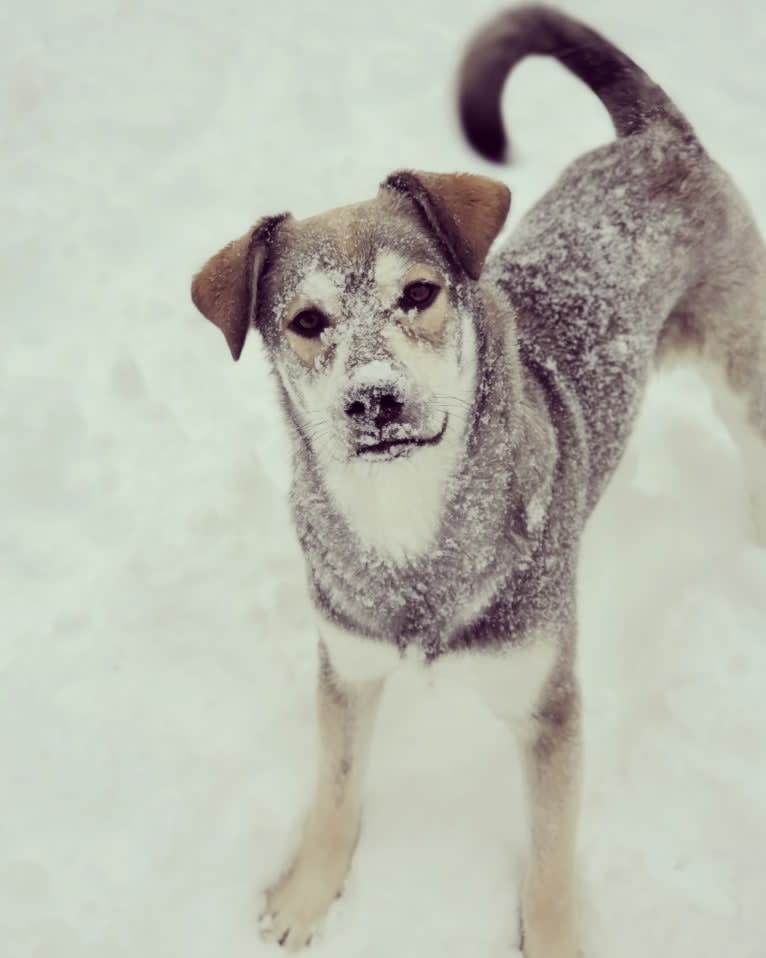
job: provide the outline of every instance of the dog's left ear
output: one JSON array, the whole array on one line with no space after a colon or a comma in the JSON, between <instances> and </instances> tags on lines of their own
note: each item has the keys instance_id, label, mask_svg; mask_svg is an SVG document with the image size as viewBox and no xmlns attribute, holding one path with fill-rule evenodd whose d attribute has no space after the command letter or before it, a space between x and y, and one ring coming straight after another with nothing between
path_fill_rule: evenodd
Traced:
<instances>
[{"instance_id":1,"label":"dog's left ear","mask_svg":"<svg viewBox=\"0 0 766 958\"><path fill-rule=\"evenodd\" d=\"M509 210L511 195L509 190L504 184L486 177L466 173L448 174L408 171L399 171L388 177L381 186L410 197L423 214L429 226L434 230L445 245L453 258L471 278L478 279L490 247L505 222Z\"/></svg>"},{"instance_id":2,"label":"dog's left ear","mask_svg":"<svg viewBox=\"0 0 766 958\"><path fill-rule=\"evenodd\" d=\"M266 262L275 229L288 214L264 218L242 237L230 243L209 259L193 278L191 292L193 303L203 315L222 330L234 360L239 359L251 321L256 316L258 283Z\"/></svg>"}]
</instances>

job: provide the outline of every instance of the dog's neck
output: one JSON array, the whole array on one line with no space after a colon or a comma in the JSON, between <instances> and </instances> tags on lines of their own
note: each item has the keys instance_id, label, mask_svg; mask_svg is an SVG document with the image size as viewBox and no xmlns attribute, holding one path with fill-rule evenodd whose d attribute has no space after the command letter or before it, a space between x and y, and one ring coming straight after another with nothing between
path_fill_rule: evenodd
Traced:
<instances>
[{"instance_id":1,"label":"dog's neck","mask_svg":"<svg viewBox=\"0 0 766 958\"><path fill-rule=\"evenodd\" d=\"M507 302L500 304L492 291L477 298L475 319L477 364L474 403L451 476L424 476L414 502L401 501L402 488L385 486L387 463L376 466L382 482L365 484L358 494L366 499L373 521L388 522L392 531L390 550L372 547L362 539L345 509L329 491L308 440L294 425L291 431L296 448L292 503L296 528L307 560L315 603L360 631L375 631L375 623L395 622L397 633L411 631L421 635L426 623L443 634L459 606L466 607L500 583L500 579L528 563L546 523L556 457L557 440L547 415L542 390L521 364ZM437 521L429 539L417 542L419 549L397 548L396 530L410 535L424 496L436 496Z\"/></svg>"}]
</instances>

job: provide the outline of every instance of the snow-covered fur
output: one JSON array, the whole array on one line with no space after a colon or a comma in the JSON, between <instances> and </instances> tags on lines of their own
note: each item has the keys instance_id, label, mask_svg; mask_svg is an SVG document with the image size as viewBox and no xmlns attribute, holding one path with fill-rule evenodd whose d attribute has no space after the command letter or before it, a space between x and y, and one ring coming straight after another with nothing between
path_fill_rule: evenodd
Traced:
<instances>
[{"instance_id":1,"label":"snow-covered fur","mask_svg":"<svg viewBox=\"0 0 766 958\"><path fill-rule=\"evenodd\" d=\"M752 464L763 469L766 432L766 256L746 205L664 93L606 40L553 10L532 7L504 14L479 34L465 57L460 100L465 131L478 150L496 158L505 151L499 97L508 71L528 52L554 55L592 87L609 109L619 138L574 162L487 265L484 258L508 211L506 188L482 177L404 172L389 177L375 199L299 222L285 215L263 221L212 259L194 280L194 301L224 332L236 358L251 320L261 333L276 372L294 446L293 512L323 641L320 689L321 772L306 838L293 866L268 896L268 934L292 947L303 945L342 883L356 836L358 758L365 749L382 680L400 659L475 661L523 670L525 695L509 682L518 709L493 692L492 707L519 728L530 802L531 852L523 909L525 953L529 958L575 958L572 880L579 769L579 705L574 671L575 577L582 528L622 455L653 360L698 353L719 370Z\"/></svg>"}]
</instances>

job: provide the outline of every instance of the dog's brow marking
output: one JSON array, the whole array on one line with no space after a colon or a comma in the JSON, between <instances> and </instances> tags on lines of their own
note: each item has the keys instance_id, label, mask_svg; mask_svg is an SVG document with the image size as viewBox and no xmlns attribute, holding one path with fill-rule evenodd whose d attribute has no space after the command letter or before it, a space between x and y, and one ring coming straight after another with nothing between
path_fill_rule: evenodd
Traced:
<instances>
[{"instance_id":1,"label":"dog's brow marking","mask_svg":"<svg viewBox=\"0 0 766 958\"><path fill-rule=\"evenodd\" d=\"M402 287L404 278L410 265L404 257L392 250L384 249L377 254L374 267L374 278L382 300L390 300L398 297Z\"/></svg>"},{"instance_id":2,"label":"dog's brow marking","mask_svg":"<svg viewBox=\"0 0 766 958\"><path fill-rule=\"evenodd\" d=\"M339 308L342 289L342 274L320 269L314 269L304 277L299 290L301 297L313 302L330 312L336 312Z\"/></svg>"}]
</instances>

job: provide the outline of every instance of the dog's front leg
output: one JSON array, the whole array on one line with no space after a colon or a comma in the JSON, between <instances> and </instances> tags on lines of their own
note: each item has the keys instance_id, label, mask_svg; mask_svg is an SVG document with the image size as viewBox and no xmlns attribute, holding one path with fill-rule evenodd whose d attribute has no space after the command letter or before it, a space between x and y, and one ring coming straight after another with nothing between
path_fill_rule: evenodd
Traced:
<instances>
[{"instance_id":1,"label":"dog's front leg","mask_svg":"<svg viewBox=\"0 0 766 958\"><path fill-rule=\"evenodd\" d=\"M321 659L318 694L319 756L316 790L297 855L284 875L266 894L266 910L262 920L263 935L268 940L277 941L291 951L296 951L308 943L314 930L333 901L341 892L357 838L359 825L359 795L369 743L383 683L382 679L353 683L341 680L333 669L325 649L321 647Z\"/></svg>"},{"instance_id":2,"label":"dog's front leg","mask_svg":"<svg viewBox=\"0 0 766 958\"><path fill-rule=\"evenodd\" d=\"M522 903L523 947L525 958L577 958L574 884L576 829L579 810L581 771L580 707L576 680L572 678L552 684L536 714L522 727L521 746L526 785L530 831L530 851Z\"/></svg>"}]
</instances>

